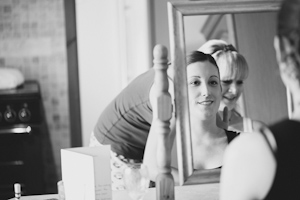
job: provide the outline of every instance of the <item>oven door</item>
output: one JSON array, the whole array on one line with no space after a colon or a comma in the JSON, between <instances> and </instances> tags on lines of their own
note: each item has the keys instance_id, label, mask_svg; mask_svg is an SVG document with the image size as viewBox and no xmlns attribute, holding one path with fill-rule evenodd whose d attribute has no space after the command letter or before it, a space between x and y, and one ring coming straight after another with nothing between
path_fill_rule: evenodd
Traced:
<instances>
[{"instance_id":1,"label":"oven door","mask_svg":"<svg viewBox=\"0 0 300 200\"><path fill-rule=\"evenodd\" d=\"M37 194L41 194L43 191L43 174L41 144L39 129L28 125L15 125L13 126L0 127L0 195L0 199L6 199L14 197L14 183L21 183L21 195Z\"/></svg>"}]
</instances>

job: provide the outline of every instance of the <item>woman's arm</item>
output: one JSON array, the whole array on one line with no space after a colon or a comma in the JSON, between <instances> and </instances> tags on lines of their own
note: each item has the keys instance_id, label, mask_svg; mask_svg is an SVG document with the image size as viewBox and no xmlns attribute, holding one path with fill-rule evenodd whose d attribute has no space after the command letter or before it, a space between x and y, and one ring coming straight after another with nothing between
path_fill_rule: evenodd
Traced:
<instances>
[{"instance_id":1,"label":"woman's arm","mask_svg":"<svg viewBox=\"0 0 300 200\"><path fill-rule=\"evenodd\" d=\"M263 199L267 194L272 184L274 178L276 167L275 157L266 140L262 133L254 132L256 133L246 133L242 134L230 143L225 153L223 165L221 173L220 188L220 200L246 200Z\"/></svg>"}]
</instances>

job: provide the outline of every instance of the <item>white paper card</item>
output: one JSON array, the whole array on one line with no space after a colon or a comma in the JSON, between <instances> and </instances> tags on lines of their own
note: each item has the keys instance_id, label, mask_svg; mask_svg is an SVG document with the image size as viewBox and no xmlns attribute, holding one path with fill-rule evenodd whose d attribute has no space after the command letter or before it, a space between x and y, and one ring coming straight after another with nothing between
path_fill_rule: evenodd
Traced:
<instances>
[{"instance_id":1,"label":"white paper card","mask_svg":"<svg viewBox=\"0 0 300 200\"><path fill-rule=\"evenodd\" d=\"M66 200L112 200L111 180L110 157L110 145L106 145L99 147L81 147L75 148L61 149L62 173L62 178L64 186Z\"/></svg>"}]
</instances>

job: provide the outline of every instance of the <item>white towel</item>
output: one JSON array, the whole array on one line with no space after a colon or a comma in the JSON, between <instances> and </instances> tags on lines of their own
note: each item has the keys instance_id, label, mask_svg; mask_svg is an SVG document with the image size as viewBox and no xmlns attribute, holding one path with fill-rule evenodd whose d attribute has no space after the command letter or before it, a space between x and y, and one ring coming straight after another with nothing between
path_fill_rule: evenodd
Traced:
<instances>
[{"instance_id":1,"label":"white towel","mask_svg":"<svg viewBox=\"0 0 300 200\"><path fill-rule=\"evenodd\" d=\"M15 88L24 83L24 77L20 70L11 68L6 68L0 67L0 90L11 89Z\"/></svg>"}]
</instances>

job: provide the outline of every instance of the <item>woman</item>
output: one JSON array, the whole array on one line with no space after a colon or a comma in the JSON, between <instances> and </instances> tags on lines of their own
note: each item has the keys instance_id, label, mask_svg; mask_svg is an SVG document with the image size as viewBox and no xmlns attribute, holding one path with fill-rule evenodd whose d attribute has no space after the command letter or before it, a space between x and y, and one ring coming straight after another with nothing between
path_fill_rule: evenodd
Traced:
<instances>
[{"instance_id":1,"label":"woman","mask_svg":"<svg viewBox=\"0 0 300 200\"><path fill-rule=\"evenodd\" d=\"M221 97L221 88L219 71L216 63L212 56L198 51L194 51L187 57L187 80L189 97L190 118L190 122L192 142L193 160L195 170L196 169L211 169L218 168L222 166L223 153L229 142L238 135L236 132L229 131L219 128L216 124L217 113L220 105ZM156 152L157 138L155 130L150 129L145 151L144 162L148 167L151 180L155 180L158 173L156 162ZM178 176L177 163L173 163L172 168L172 173L176 183L178 180ZM174 121L171 120L171 136L175 137L174 126L175 126Z\"/></svg>"},{"instance_id":2,"label":"woman","mask_svg":"<svg viewBox=\"0 0 300 200\"><path fill-rule=\"evenodd\" d=\"M112 162L111 160L112 174L112 188L115 190L120 190L124 189L123 178L123 172L126 167L134 164L143 162L145 147L152 122L152 108L154 96L154 87L152 87L154 82L154 69L150 69L136 78L125 88L121 92L106 108L101 114L90 138L90 146L96 146L109 144L111 147L111 154ZM172 80L169 78L169 93L174 97ZM169 77L172 77L172 67L168 67L168 73ZM172 131L174 131L176 126L171 126ZM226 124L226 122L220 122L217 124Z\"/></svg>"},{"instance_id":3,"label":"woman","mask_svg":"<svg viewBox=\"0 0 300 200\"><path fill-rule=\"evenodd\" d=\"M150 99L153 95L154 69L151 69L137 77L125 88L115 98L105 109L101 114L90 138L90 146L111 145L111 162L112 174L111 172L112 186L112 190L123 190L125 189L123 181L123 171L128 166L143 162L144 151L148 135L152 121L152 107Z\"/></svg>"},{"instance_id":4,"label":"woman","mask_svg":"<svg viewBox=\"0 0 300 200\"><path fill-rule=\"evenodd\" d=\"M244 86L243 85L246 80L248 76L249 71L247 62L243 55L239 54L233 45L229 44L222 40L209 40L201 46L198 50L208 54L211 54L215 59L219 67L220 72L220 76L222 88L222 98L219 111L220 115L223 116L222 112L226 106L228 110L228 130L232 130L242 132L248 131L251 132L253 128L248 124L252 125L252 121L248 118L243 117L238 110L237 104L240 97L244 90Z\"/></svg>"},{"instance_id":5,"label":"woman","mask_svg":"<svg viewBox=\"0 0 300 200\"><path fill-rule=\"evenodd\" d=\"M229 146L224 159L224 167L221 174L220 196L220 200L243 200L262 199L266 200L270 199L274 200L289 199L300 199L300 192L299 188L300 182L299 160L300 154L300 148L299 144L300 140L300 0L284 0L278 15L277 35L274 40L274 45L281 78L286 88L291 92L293 105L293 110L290 119L285 119L255 133L241 135ZM255 148L252 147L255 143ZM231 191L234 187L234 192Z\"/></svg>"}]
</instances>

